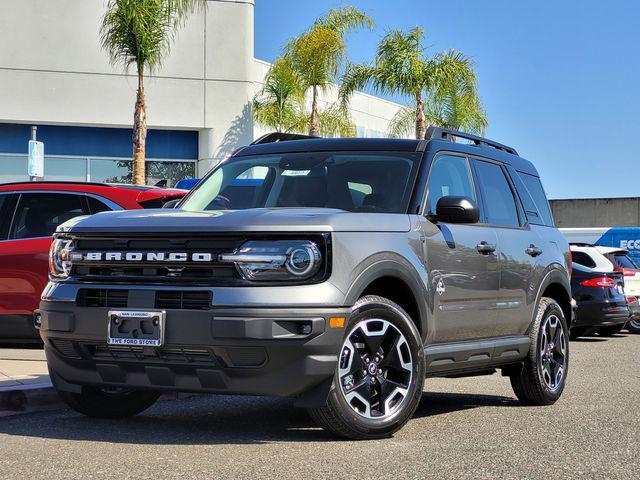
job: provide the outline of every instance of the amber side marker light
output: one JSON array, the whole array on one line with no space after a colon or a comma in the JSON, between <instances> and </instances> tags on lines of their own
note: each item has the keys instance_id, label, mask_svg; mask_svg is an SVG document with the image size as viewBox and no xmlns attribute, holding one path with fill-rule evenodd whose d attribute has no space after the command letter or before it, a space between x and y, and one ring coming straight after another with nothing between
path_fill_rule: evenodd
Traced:
<instances>
[{"instance_id":1,"label":"amber side marker light","mask_svg":"<svg viewBox=\"0 0 640 480\"><path fill-rule=\"evenodd\" d=\"M333 329L344 328L346 319L344 318L346 317L331 317L329 320L329 327Z\"/></svg>"}]
</instances>

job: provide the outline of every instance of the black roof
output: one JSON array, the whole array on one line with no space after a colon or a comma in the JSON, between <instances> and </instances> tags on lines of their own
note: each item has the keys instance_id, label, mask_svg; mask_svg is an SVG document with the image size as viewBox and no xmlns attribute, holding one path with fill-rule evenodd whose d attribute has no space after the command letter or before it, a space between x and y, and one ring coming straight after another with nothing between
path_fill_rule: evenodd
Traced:
<instances>
[{"instance_id":1,"label":"black roof","mask_svg":"<svg viewBox=\"0 0 640 480\"><path fill-rule=\"evenodd\" d=\"M255 155L329 151L376 151L419 152L433 149L437 151L444 150L462 153L468 155L476 155L496 160L512 166L515 170L532 175L539 176L537 171L531 162L513 153L515 150L494 142L480 143L469 143L455 142L448 138L438 137L428 140L381 138L303 138L265 143L253 144L239 149L232 157L241 157ZM502 147L497 149L496 145Z\"/></svg>"},{"instance_id":2,"label":"black roof","mask_svg":"<svg viewBox=\"0 0 640 480\"><path fill-rule=\"evenodd\" d=\"M313 138L311 139L300 139L267 143L252 144L243 148L236 152L235 156L243 156L263 154L294 153L299 152L322 151L394 151L415 152L422 141L409 139L365 138Z\"/></svg>"}]
</instances>

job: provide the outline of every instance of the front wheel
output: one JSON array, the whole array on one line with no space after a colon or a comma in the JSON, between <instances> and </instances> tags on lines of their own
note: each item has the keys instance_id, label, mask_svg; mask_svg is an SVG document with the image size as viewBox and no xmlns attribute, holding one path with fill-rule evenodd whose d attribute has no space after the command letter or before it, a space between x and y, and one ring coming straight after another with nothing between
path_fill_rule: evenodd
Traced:
<instances>
[{"instance_id":1,"label":"front wheel","mask_svg":"<svg viewBox=\"0 0 640 480\"><path fill-rule=\"evenodd\" d=\"M143 391L115 388L100 388L87 386L83 386L80 394L62 391L58 391L59 395L66 404L74 410L87 416L98 418L110 418L110 419L131 417L142 412L152 406L157 400L161 393L153 391Z\"/></svg>"},{"instance_id":2,"label":"front wheel","mask_svg":"<svg viewBox=\"0 0 640 480\"><path fill-rule=\"evenodd\" d=\"M555 403L561 395L565 385L568 371L569 356L568 327L562 309L556 301L550 298L543 297L539 303L536 317L529 336L530 340L530 348L529 353L520 372L510 377L511 382L514 392L519 400L523 403L531 405L549 405Z\"/></svg>"},{"instance_id":3,"label":"front wheel","mask_svg":"<svg viewBox=\"0 0 640 480\"><path fill-rule=\"evenodd\" d=\"M374 439L388 437L401 428L412 416L420 401L425 373L423 346L418 330L409 315L398 305L385 298L374 296L365 296L356 303L340 350L337 368L326 406L309 410L310 416L323 428L339 436L355 439Z\"/></svg>"}]
</instances>

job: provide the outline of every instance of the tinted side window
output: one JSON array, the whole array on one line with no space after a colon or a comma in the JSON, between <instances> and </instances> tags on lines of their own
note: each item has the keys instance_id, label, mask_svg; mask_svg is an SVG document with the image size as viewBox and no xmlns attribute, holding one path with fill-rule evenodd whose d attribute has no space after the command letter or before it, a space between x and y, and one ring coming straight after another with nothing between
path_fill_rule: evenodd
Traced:
<instances>
[{"instance_id":1,"label":"tinted side window","mask_svg":"<svg viewBox=\"0 0 640 480\"><path fill-rule=\"evenodd\" d=\"M529 174L519 173L520 177L524 183L540 214L545 225L554 226L554 222L546 195L539 178Z\"/></svg>"},{"instance_id":2,"label":"tinted side window","mask_svg":"<svg viewBox=\"0 0 640 480\"><path fill-rule=\"evenodd\" d=\"M57 226L77 216L88 214L83 205L82 196L70 194L42 193L28 193L20 195L11 236L12 239L24 239L50 236L54 233Z\"/></svg>"},{"instance_id":3,"label":"tinted side window","mask_svg":"<svg viewBox=\"0 0 640 480\"><path fill-rule=\"evenodd\" d=\"M0 240L5 240L7 239L13 216L15 204L15 200L16 196L12 194L0 194Z\"/></svg>"},{"instance_id":4,"label":"tinted side window","mask_svg":"<svg viewBox=\"0 0 640 480\"><path fill-rule=\"evenodd\" d=\"M571 253L573 262L584 266L589 268L593 268L597 265L590 256L584 252L572 251Z\"/></svg>"},{"instance_id":5,"label":"tinted side window","mask_svg":"<svg viewBox=\"0 0 640 480\"><path fill-rule=\"evenodd\" d=\"M87 196L86 199L87 199L90 211L90 214L94 214L99 213L105 211L111 211L111 208L101 201L93 197Z\"/></svg>"},{"instance_id":6,"label":"tinted side window","mask_svg":"<svg viewBox=\"0 0 640 480\"><path fill-rule=\"evenodd\" d=\"M438 200L443 197L452 195L455 196L465 196L477 201L473 186L473 182L468 162L466 158L462 157L446 155L437 156L432 167L428 187L428 192L427 212L435 213Z\"/></svg>"},{"instance_id":7,"label":"tinted side window","mask_svg":"<svg viewBox=\"0 0 640 480\"><path fill-rule=\"evenodd\" d=\"M503 170L501 166L496 164L483 161L475 161L479 184L484 202L486 222L492 225L508 227L516 227L520 226L515 199L513 193Z\"/></svg>"}]
</instances>

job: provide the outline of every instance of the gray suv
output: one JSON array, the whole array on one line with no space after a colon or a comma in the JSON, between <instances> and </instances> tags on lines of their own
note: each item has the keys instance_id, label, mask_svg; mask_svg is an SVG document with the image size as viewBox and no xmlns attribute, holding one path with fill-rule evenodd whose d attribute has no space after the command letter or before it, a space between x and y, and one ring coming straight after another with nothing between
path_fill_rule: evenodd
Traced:
<instances>
[{"instance_id":1,"label":"gray suv","mask_svg":"<svg viewBox=\"0 0 640 480\"><path fill-rule=\"evenodd\" d=\"M524 404L551 405L561 396L568 375L570 315L569 246L554 224L536 168L509 147L460 132L431 128L425 140L373 139L323 139L273 133L239 150L209 173L174 209L101 213L72 220L57 229L50 255L50 279L34 318L43 339L54 386L73 409L90 416L117 418L138 414L153 404L162 391L289 396L324 428L343 437L366 439L390 436L409 420L421 399L425 377L457 377L493 373L497 369L510 378L516 395Z\"/></svg>"}]
</instances>

